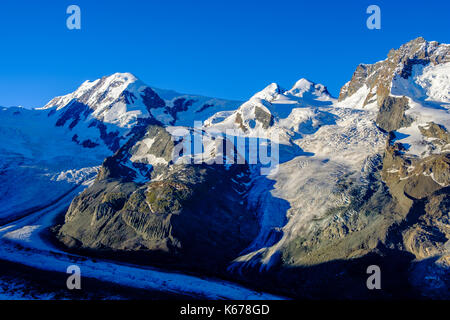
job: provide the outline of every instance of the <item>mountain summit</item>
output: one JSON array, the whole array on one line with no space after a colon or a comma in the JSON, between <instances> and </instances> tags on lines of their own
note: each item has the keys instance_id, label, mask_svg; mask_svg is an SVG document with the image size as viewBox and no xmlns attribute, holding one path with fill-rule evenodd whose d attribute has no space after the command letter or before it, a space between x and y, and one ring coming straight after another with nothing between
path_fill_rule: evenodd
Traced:
<instances>
[{"instance_id":1,"label":"mountain summit","mask_svg":"<svg viewBox=\"0 0 450 320\"><path fill-rule=\"evenodd\" d=\"M320 84L316 84L304 78L302 78L296 82L294 86L287 92L297 97L306 98L305 95L308 94L316 99L321 100L331 100L333 99L324 85Z\"/></svg>"},{"instance_id":2,"label":"mountain summit","mask_svg":"<svg viewBox=\"0 0 450 320\"><path fill-rule=\"evenodd\" d=\"M151 98L151 92L148 91L147 86L133 75L129 73L117 73L110 76L101 78L91 82L89 81L84 82L76 91L67 95L55 98L42 108L43 110L52 109L59 111L65 108L70 109L80 108L80 106L84 106L84 113L92 115L90 116L105 123L115 124L120 127L132 126L137 118L149 116L149 106L144 103L144 100L148 105ZM156 103L155 107L159 107Z\"/></svg>"}]
</instances>

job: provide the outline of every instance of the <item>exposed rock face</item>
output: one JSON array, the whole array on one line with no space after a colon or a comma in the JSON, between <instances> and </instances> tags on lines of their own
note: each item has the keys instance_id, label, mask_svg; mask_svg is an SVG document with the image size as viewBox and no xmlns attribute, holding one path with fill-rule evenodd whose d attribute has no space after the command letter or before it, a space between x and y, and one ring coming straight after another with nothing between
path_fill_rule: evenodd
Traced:
<instances>
[{"instance_id":1,"label":"exposed rock face","mask_svg":"<svg viewBox=\"0 0 450 320\"><path fill-rule=\"evenodd\" d=\"M396 130L402 127L406 127L410 125L413 121L413 119L405 115L405 112L408 108L408 101L406 97L400 98L391 97L387 96L383 101L380 108L376 121L379 126L384 130L388 132Z\"/></svg>"},{"instance_id":2,"label":"exposed rock face","mask_svg":"<svg viewBox=\"0 0 450 320\"><path fill-rule=\"evenodd\" d=\"M262 124L263 129L267 129L271 126L273 125L273 116L269 113L265 112L265 111L258 107L256 107L255 110L255 119Z\"/></svg>"},{"instance_id":3,"label":"exposed rock face","mask_svg":"<svg viewBox=\"0 0 450 320\"><path fill-rule=\"evenodd\" d=\"M450 142L450 134L446 129L444 126L437 124L433 122L431 122L424 126L419 126L419 128L422 134L427 137L436 139L439 141L433 141L441 145L449 144Z\"/></svg>"},{"instance_id":4,"label":"exposed rock face","mask_svg":"<svg viewBox=\"0 0 450 320\"><path fill-rule=\"evenodd\" d=\"M76 248L86 248L104 251L138 252L147 252L149 261L162 262L155 259L155 252L174 261L179 265L211 271L223 270L230 261L242 250L246 247L255 236L258 228L258 222L255 215L247 210L241 195L245 190L242 185L248 180L245 166L227 168L221 165L170 165L174 143L164 128L155 124L151 124L138 133L113 156L106 160L95 183L74 200L66 216L65 223L59 231L59 237L66 245ZM161 159L167 161L154 166L148 163L148 159ZM137 182L142 174L147 174L147 180L141 183ZM130 164L134 156L141 163ZM152 144L144 148L144 144Z\"/></svg>"}]
</instances>

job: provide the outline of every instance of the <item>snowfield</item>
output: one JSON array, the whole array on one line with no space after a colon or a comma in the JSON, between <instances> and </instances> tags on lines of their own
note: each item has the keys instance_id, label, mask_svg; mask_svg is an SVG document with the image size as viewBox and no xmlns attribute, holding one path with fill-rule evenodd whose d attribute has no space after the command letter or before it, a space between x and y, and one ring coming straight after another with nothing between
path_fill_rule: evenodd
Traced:
<instances>
[{"instance_id":1,"label":"snowfield","mask_svg":"<svg viewBox=\"0 0 450 320\"><path fill-rule=\"evenodd\" d=\"M431 139L422 135L419 127L427 127L431 121L443 126L450 132L450 62L437 65L430 65L425 67L421 65L415 65L412 71L412 75L409 79L404 79L400 77L395 78L392 85L392 94L399 97L404 96L408 97L410 109L406 110L406 115L411 116L415 121L411 126L399 129L397 132L402 138L395 140L408 147L406 153L413 156L426 156L435 153L439 153L445 150L450 150L450 146L448 145L441 148L430 148Z\"/></svg>"}]
</instances>

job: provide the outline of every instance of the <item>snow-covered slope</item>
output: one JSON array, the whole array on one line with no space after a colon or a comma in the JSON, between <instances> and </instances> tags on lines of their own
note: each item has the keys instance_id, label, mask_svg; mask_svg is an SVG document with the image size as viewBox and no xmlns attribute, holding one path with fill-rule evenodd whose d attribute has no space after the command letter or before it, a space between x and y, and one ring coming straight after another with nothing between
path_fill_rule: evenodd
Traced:
<instances>
[{"instance_id":1,"label":"snow-covered slope","mask_svg":"<svg viewBox=\"0 0 450 320\"><path fill-rule=\"evenodd\" d=\"M165 103L164 114L169 114L173 117L168 121L161 121L164 123L170 123L171 125L182 126L194 126L196 121L201 122L219 112L233 111L243 102L202 96L189 94L183 94L170 90L165 90L156 88L152 88ZM165 119L165 117L158 118L158 113L152 114L159 120Z\"/></svg>"},{"instance_id":2,"label":"snow-covered slope","mask_svg":"<svg viewBox=\"0 0 450 320\"><path fill-rule=\"evenodd\" d=\"M7 218L13 218L50 204L79 184L96 175L98 167L111 152L105 145L99 145L94 148L86 148L72 141L73 133L62 128L55 127L54 121L43 112L18 108L5 108L0 111L0 220Z\"/></svg>"}]
</instances>

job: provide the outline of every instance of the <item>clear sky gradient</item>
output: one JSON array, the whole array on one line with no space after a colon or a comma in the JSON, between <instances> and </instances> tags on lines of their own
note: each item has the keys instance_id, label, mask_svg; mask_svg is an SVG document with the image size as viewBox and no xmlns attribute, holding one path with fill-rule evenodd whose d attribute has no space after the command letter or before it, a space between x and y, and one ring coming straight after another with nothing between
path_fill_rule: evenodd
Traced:
<instances>
[{"instance_id":1,"label":"clear sky gradient","mask_svg":"<svg viewBox=\"0 0 450 320\"><path fill-rule=\"evenodd\" d=\"M372 63L385 59L389 50L419 36L450 44L450 0L333 1L271 0L209 0L159 1L129 0L125 1L81 0L27 0L0 0L0 106L22 105L28 107L41 107L53 97L74 91L84 80L91 80L117 72L131 72L151 86L217 97L245 100L271 82L276 82L288 89L300 78L304 77L327 86L333 95L337 95L341 86L350 79L355 68L360 63ZM66 8L71 4L79 5L82 12L82 29L74 31L66 29ZM366 8L373 3L381 7L381 30L366 29Z\"/></svg>"}]
</instances>

